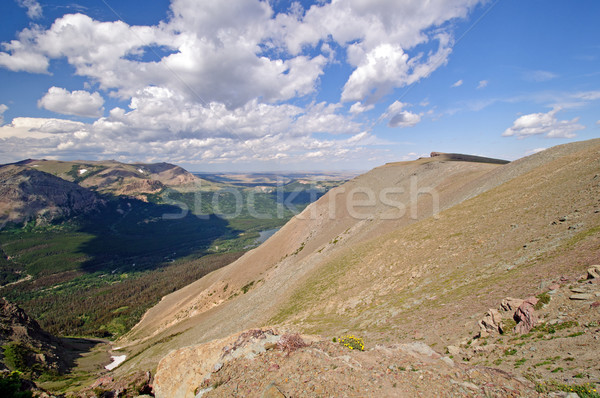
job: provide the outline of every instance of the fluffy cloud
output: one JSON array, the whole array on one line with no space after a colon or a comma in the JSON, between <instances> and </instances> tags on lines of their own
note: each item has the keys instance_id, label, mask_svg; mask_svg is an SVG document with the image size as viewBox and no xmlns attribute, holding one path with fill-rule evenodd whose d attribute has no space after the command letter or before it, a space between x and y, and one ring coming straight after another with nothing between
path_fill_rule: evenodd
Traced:
<instances>
[{"instance_id":1,"label":"fluffy cloud","mask_svg":"<svg viewBox=\"0 0 600 398\"><path fill-rule=\"evenodd\" d=\"M557 120L556 115L560 110L560 108L555 108L546 113L534 113L521 116L515 120L512 126L504 131L502 136L514 136L520 139L534 135L544 135L548 138L572 138L576 136L575 132L586 127L577 123L580 118L575 118L571 120Z\"/></svg>"},{"instance_id":2,"label":"fluffy cloud","mask_svg":"<svg viewBox=\"0 0 600 398\"><path fill-rule=\"evenodd\" d=\"M40 4L35 0L17 0L18 5L22 7L27 9L27 14L29 18L33 19L37 19L41 17L42 15L42 8Z\"/></svg>"},{"instance_id":3,"label":"fluffy cloud","mask_svg":"<svg viewBox=\"0 0 600 398\"><path fill-rule=\"evenodd\" d=\"M283 160L298 162L310 156L346 158L365 151L365 146L379 144L375 137L361 130L361 125L338 113L342 106L321 102L302 107L287 104L264 104L254 100L239 108L229 109L221 102L212 102L206 106L187 102L185 96L167 89L158 87L148 87L135 94L129 105L129 110L114 108L105 116L92 123L83 123L60 119L15 118L11 124L0 127L1 153L3 158L10 159L22 157L51 157L69 153L92 159L123 156L129 159L152 161L170 161L184 163L230 163ZM315 139L311 135L319 132L351 135L348 139Z\"/></svg>"},{"instance_id":4,"label":"fluffy cloud","mask_svg":"<svg viewBox=\"0 0 600 398\"><path fill-rule=\"evenodd\" d=\"M91 93L81 90L70 92L63 88L55 87L51 87L48 91L38 102L38 106L45 109L58 113L68 115L73 115L85 117L100 117L104 110L103 106L104 100L98 92Z\"/></svg>"},{"instance_id":5,"label":"fluffy cloud","mask_svg":"<svg viewBox=\"0 0 600 398\"><path fill-rule=\"evenodd\" d=\"M455 82L455 83L450 86L452 87L458 87L462 85L463 84L463 80L462 79Z\"/></svg>"},{"instance_id":6,"label":"fluffy cloud","mask_svg":"<svg viewBox=\"0 0 600 398\"><path fill-rule=\"evenodd\" d=\"M90 159L101 159L109 157L127 161L135 160L152 162L168 160L179 164L220 164L285 161L291 163L317 159L338 160L347 160L360 157L371 151L367 146L381 143L377 138L366 132L359 132L347 138L335 139L324 139L308 138L304 135L288 133L252 134L257 132L246 132L246 138L242 139L227 126L211 126L221 134L175 134L166 139L152 130L136 130L121 112L113 112L112 118L103 118L92 124L85 124L56 119L15 118L11 124L0 127L0 155L3 159L16 160L28 157L59 157L65 155ZM125 117L125 122L117 121L119 117Z\"/></svg>"},{"instance_id":7,"label":"fluffy cloud","mask_svg":"<svg viewBox=\"0 0 600 398\"><path fill-rule=\"evenodd\" d=\"M435 0L427 2L411 1L380 0L375 2L366 2L362 0L349 0L347 1L334 1L321 6L313 5L301 19L296 16L280 15L276 18L274 43L283 43L292 54L297 53L307 46L314 46L320 41L330 37L339 45L346 48L348 63L355 68L344 88L342 94L342 101L376 101L392 89L410 84L430 75L433 71L444 64L451 51L452 39L442 26L446 22L456 18L464 18L478 0L463 0L449 4L442 0ZM437 50L417 51L413 56L407 51L437 41Z\"/></svg>"},{"instance_id":8,"label":"fluffy cloud","mask_svg":"<svg viewBox=\"0 0 600 398\"><path fill-rule=\"evenodd\" d=\"M488 80L480 80L478 84L477 89L482 89L488 86L489 82Z\"/></svg>"},{"instance_id":9,"label":"fluffy cloud","mask_svg":"<svg viewBox=\"0 0 600 398\"><path fill-rule=\"evenodd\" d=\"M421 121L421 116L417 114L412 113L408 111L402 111L391 118L388 124L391 127L413 127Z\"/></svg>"},{"instance_id":10,"label":"fluffy cloud","mask_svg":"<svg viewBox=\"0 0 600 398\"><path fill-rule=\"evenodd\" d=\"M205 1L200 8L192 0L172 0L170 19L156 26L130 26L122 22L98 22L83 14L66 15L56 20L47 31L36 27L23 30L17 40L4 44L4 52L0 53L0 65L15 71L46 72L50 59L64 57L74 66L78 75L86 76L99 83L103 90L116 89L123 99L148 86L163 86L186 93L193 101L206 102L217 101L236 107L256 98L269 102L282 101L314 92L325 65L331 61L331 46L326 42L333 41L347 51L347 61L354 69L341 93L342 101L362 101L369 98L374 102L394 88L410 84L428 75L445 63L451 50L452 37L439 26L450 20L464 17L479 0L460 0L450 5L442 0L435 0L426 4L416 1L399 3L394 0L381 0L372 5L359 0L314 5L303 14L298 5L289 12L275 15L268 2L253 0L232 0L227 8L217 0ZM171 53L154 62L141 62L135 58L157 46L170 49ZM420 51L413 55L407 52L416 46L437 43L437 50ZM304 50L320 43L320 54Z\"/></svg>"},{"instance_id":11,"label":"fluffy cloud","mask_svg":"<svg viewBox=\"0 0 600 398\"><path fill-rule=\"evenodd\" d=\"M365 112L370 110L374 108L374 104L366 105L365 105L360 102L356 102L350 107L349 112L353 114L357 114Z\"/></svg>"},{"instance_id":12,"label":"fluffy cloud","mask_svg":"<svg viewBox=\"0 0 600 398\"><path fill-rule=\"evenodd\" d=\"M321 156L350 156L376 141L376 136L362 136L365 127L353 120L353 116L375 108L375 103L395 89L420 81L447 62L453 45L452 20L465 17L480 0L432 0L428 2L387 0L318 1L307 9L296 3L287 11L277 13L266 0L230 0L225 8L220 0L205 0L200 7L196 0L172 0L169 14L164 21L152 26L132 26L120 21L102 22L81 14L69 14L56 19L48 29L33 25L20 32L15 40L2 44L0 66L13 71L49 74L54 59L66 59L77 75L87 79L88 87L97 87L100 92L72 91L53 86L39 101L39 106L63 114L98 118L95 122L75 127L52 122L67 130L49 130L48 119L39 126L30 126L19 118L1 131L4 151L31 149L30 157L38 153L51 156L72 152L114 157L136 153L149 159L217 162L221 159L296 159ZM345 63L350 72L339 92L340 103L354 103L344 115L345 105L314 101L325 68L333 63ZM400 127L414 126L423 116L401 109L388 116L390 125ZM128 102L128 109L114 108L104 116L102 92ZM348 136L315 140L314 133ZM18 0L30 10L35 10L36 0Z\"/></svg>"},{"instance_id":13,"label":"fluffy cloud","mask_svg":"<svg viewBox=\"0 0 600 398\"><path fill-rule=\"evenodd\" d=\"M19 139L33 138L34 139L49 138L59 135L80 134L84 133L87 128L85 124L68 120L47 118L36 118L18 117L13 119L12 123L0 127L0 139L14 138Z\"/></svg>"},{"instance_id":14,"label":"fluffy cloud","mask_svg":"<svg viewBox=\"0 0 600 398\"><path fill-rule=\"evenodd\" d=\"M421 121L421 114L416 114L402 109L407 105L399 101L396 101L390 105L387 110L382 117L385 118L389 118L388 127L413 127Z\"/></svg>"}]
</instances>

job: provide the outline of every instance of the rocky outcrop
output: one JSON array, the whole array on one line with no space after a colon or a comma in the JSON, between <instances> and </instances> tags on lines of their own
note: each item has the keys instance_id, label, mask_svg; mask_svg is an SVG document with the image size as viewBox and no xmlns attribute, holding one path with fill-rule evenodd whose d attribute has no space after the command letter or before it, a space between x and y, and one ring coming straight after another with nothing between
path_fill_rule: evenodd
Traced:
<instances>
[{"instance_id":1,"label":"rocky outcrop","mask_svg":"<svg viewBox=\"0 0 600 398\"><path fill-rule=\"evenodd\" d=\"M76 393L74 396L78 398L95 398L99 396L103 398L131 398L143 396L152 396L153 392L152 387L152 374L148 371L139 371L117 379L107 375L99 378L88 387Z\"/></svg>"},{"instance_id":2,"label":"rocky outcrop","mask_svg":"<svg viewBox=\"0 0 600 398\"><path fill-rule=\"evenodd\" d=\"M479 337L486 337L492 334L497 333L495 334L503 333L502 326L502 317L499 312L495 309L489 309L486 313L484 317L478 323L480 328Z\"/></svg>"},{"instance_id":3,"label":"rocky outcrop","mask_svg":"<svg viewBox=\"0 0 600 398\"><path fill-rule=\"evenodd\" d=\"M514 298L506 297L508 298L503 299L500 306L500 309L505 312L510 312L511 314L515 312L523 302L523 300Z\"/></svg>"},{"instance_id":4,"label":"rocky outcrop","mask_svg":"<svg viewBox=\"0 0 600 398\"><path fill-rule=\"evenodd\" d=\"M279 335L271 330L253 329L225 339L172 352L160 363L154 383L156 398L224 397L239 396L258 398L271 397L275 398L305 396L423 396L501 396L536 396L533 385L526 380L518 380L509 374L486 367L473 367L456 363L451 359L440 354L424 343L418 342L390 345L377 345L364 351L352 350L341 344L315 336L302 336L302 341L309 341L309 345L283 353L277 344L269 345L266 341L293 335ZM241 353L224 361L219 359L235 352ZM205 377L201 385L196 384L201 377ZM187 378L179 378L183 372ZM287 340L297 341L296 337Z\"/></svg>"},{"instance_id":5,"label":"rocky outcrop","mask_svg":"<svg viewBox=\"0 0 600 398\"><path fill-rule=\"evenodd\" d=\"M242 357L253 359L258 355L276 346L281 339L280 335L271 330L253 329L204 344L174 351L161 360L158 366L154 384L156 397L173 398L193 397L203 389L210 388L211 375L220 371L224 364L236 358Z\"/></svg>"},{"instance_id":6,"label":"rocky outcrop","mask_svg":"<svg viewBox=\"0 0 600 398\"><path fill-rule=\"evenodd\" d=\"M430 158L439 158L444 160L455 161L462 161L477 162L499 164L505 164L510 163L505 160L483 157L479 156L462 154L454 153L432 152L430 154Z\"/></svg>"},{"instance_id":7,"label":"rocky outcrop","mask_svg":"<svg viewBox=\"0 0 600 398\"><path fill-rule=\"evenodd\" d=\"M513 319L518 323L515 327L514 331L519 334L524 334L529 332L536 325L537 321L537 316L536 318L534 307L537 303L538 299L534 297L531 297L523 301L514 314Z\"/></svg>"},{"instance_id":8,"label":"rocky outcrop","mask_svg":"<svg viewBox=\"0 0 600 398\"><path fill-rule=\"evenodd\" d=\"M15 370L28 371L37 374L43 371L49 371L61 373L67 369L67 364L64 359L64 347L60 340L42 329L36 321L30 317L18 306L0 298L0 346L4 347L2 362L5 367L14 369L15 365L21 368ZM17 364L11 363L16 360Z\"/></svg>"},{"instance_id":9,"label":"rocky outcrop","mask_svg":"<svg viewBox=\"0 0 600 398\"><path fill-rule=\"evenodd\" d=\"M118 195L131 196L146 202L147 198L140 194L152 194L161 192L166 186L159 181L147 179L129 179L124 181L122 186L121 186L114 191L114 194Z\"/></svg>"},{"instance_id":10,"label":"rocky outcrop","mask_svg":"<svg viewBox=\"0 0 600 398\"><path fill-rule=\"evenodd\" d=\"M587 278L588 280L595 279L600 279L600 265L593 265L587 269Z\"/></svg>"}]
</instances>

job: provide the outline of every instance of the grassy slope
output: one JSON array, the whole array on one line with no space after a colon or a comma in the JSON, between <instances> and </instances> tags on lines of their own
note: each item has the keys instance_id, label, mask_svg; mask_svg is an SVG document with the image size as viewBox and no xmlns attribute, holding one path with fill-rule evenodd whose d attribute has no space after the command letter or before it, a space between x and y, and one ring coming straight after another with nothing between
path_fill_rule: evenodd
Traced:
<instances>
[{"instance_id":1,"label":"grassy slope","mask_svg":"<svg viewBox=\"0 0 600 398\"><path fill-rule=\"evenodd\" d=\"M482 314L488 308L496 307L501 299L507 296L522 297L538 293L539 282L563 275L580 274L585 267L600 260L600 214L596 212L600 207L600 182L597 175L600 158L600 144L596 139L581 151L552 161L498 187L443 212L438 220L430 218L372 241L347 249L311 275L270 322L291 324L303 331L335 335L347 330L361 334L374 341L421 336L430 344L451 343L458 330L463 330L466 322L470 331L475 332L476 321L469 322L469 314Z\"/></svg>"}]
</instances>

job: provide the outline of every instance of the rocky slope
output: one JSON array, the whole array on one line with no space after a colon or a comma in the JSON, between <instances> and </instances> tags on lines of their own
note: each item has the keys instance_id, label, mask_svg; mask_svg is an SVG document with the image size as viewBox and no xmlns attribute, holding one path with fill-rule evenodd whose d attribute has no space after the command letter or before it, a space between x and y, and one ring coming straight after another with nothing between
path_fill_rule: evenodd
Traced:
<instances>
[{"instance_id":1,"label":"rocky slope","mask_svg":"<svg viewBox=\"0 0 600 398\"><path fill-rule=\"evenodd\" d=\"M0 345L4 351L0 363L0 367L27 372L32 372L38 375L43 372L63 373L67 368L65 349L62 342L42 329L36 321L31 318L19 307L0 297Z\"/></svg>"},{"instance_id":2,"label":"rocky slope","mask_svg":"<svg viewBox=\"0 0 600 398\"><path fill-rule=\"evenodd\" d=\"M239 330L266 322L301 278L320 265L333 254L359 243L431 216L435 211L452 206L470 194L462 187L501 166L493 163L455 161L442 156L415 161L388 164L354 179L340 187L333 189L283 227L280 231L257 249L251 251L234 263L210 275L163 299L160 304L149 311L121 345L127 345L132 340L143 347L165 339L174 347L196 341L226 336ZM373 197L372 205L364 206L364 200ZM153 356L147 360L155 362L160 358ZM146 361L145 354L135 359ZM356 205L346 205L356 199ZM173 334L178 336L173 339L168 337ZM435 190L435 195L427 193Z\"/></svg>"},{"instance_id":3,"label":"rocky slope","mask_svg":"<svg viewBox=\"0 0 600 398\"><path fill-rule=\"evenodd\" d=\"M487 367L472 367L457 363L448 357L439 354L421 342L387 345L378 345L365 351L354 349L314 336L298 336L270 330L255 329L242 332L228 338L199 346L190 347L172 352L161 361L154 383L156 397L314 397L318 396L357 397L373 396L400 397L430 396L453 397L459 396L486 397L536 396L533 383L525 379L518 379L502 371Z\"/></svg>"}]
</instances>

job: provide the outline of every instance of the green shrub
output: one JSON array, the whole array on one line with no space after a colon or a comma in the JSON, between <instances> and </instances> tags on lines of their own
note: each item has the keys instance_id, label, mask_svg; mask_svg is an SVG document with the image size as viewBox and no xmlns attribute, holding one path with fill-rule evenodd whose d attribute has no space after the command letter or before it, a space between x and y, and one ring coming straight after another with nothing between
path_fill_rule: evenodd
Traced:
<instances>
[{"instance_id":1,"label":"green shrub","mask_svg":"<svg viewBox=\"0 0 600 398\"><path fill-rule=\"evenodd\" d=\"M22 372L26 372L30 371L28 364L27 358L31 352L24 344L16 342L12 342L3 346L4 353L4 359L7 366L13 370Z\"/></svg>"},{"instance_id":2,"label":"green shrub","mask_svg":"<svg viewBox=\"0 0 600 398\"><path fill-rule=\"evenodd\" d=\"M32 391L20 391L22 383L20 378L17 372L13 372L8 376L0 375L0 397L9 398L32 398L33 396Z\"/></svg>"},{"instance_id":3,"label":"green shrub","mask_svg":"<svg viewBox=\"0 0 600 398\"><path fill-rule=\"evenodd\" d=\"M513 348L511 349L507 349L504 351L504 355L508 356L509 355L515 355L517 352L517 350Z\"/></svg>"},{"instance_id":4,"label":"green shrub","mask_svg":"<svg viewBox=\"0 0 600 398\"><path fill-rule=\"evenodd\" d=\"M539 310L543 308L544 306L545 305L549 303L551 299L551 296L547 293L542 293L538 295L537 294L538 301L535 305L534 308L535 310Z\"/></svg>"}]
</instances>

